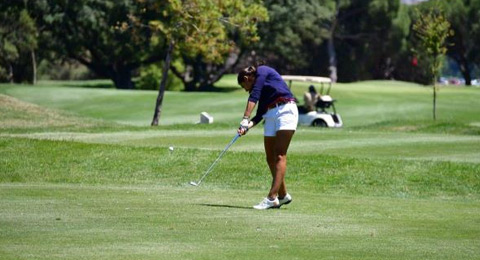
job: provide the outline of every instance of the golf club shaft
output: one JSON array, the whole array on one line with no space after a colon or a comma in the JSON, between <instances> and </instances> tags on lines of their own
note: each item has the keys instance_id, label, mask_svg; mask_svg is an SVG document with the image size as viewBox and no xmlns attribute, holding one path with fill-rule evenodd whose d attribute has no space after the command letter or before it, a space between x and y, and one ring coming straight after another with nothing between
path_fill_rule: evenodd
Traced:
<instances>
[{"instance_id":1,"label":"golf club shaft","mask_svg":"<svg viewBox=\"0 0 480 260\"><path fill-rule=\"evenodd\" d=\"M196 184L199 185L203 180L209 173L211 171L218 161L224 154L235 142L240 136L240 134L237 134L230 142L220 154L217 158L207 170L205 173Z\"/></svg>"}]
</instances>

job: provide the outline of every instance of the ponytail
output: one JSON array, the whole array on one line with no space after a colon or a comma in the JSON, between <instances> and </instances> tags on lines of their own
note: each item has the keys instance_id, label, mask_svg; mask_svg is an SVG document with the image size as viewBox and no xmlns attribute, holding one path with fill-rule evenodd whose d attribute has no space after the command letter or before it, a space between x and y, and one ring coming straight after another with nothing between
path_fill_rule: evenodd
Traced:
<instances>
[{"instance_id":1,"label":"ponytail","mask_svg":"<svg viewBox=\"0 0 480 260\"><path fill-rule=\"evenodd\" d=\"M259 60L255 62L255 67L258 68L259 66L266 65L266 62L263 60Z\"/></svg>"}]
</instances>

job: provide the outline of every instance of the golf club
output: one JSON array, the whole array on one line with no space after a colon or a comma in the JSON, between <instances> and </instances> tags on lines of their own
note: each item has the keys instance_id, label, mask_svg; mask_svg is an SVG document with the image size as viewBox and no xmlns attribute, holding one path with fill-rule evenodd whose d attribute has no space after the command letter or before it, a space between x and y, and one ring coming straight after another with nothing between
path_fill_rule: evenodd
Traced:
<instances>
[{"instance_id":1,"label":"golf club","mask_svg":"<svg viewBox=\"0 0 480 260\"><path fill-rule=\"evenodd\" d=\"M218 161L224 154L235 142L240 136L240 134L236 134L236 135L225 148L220 154L217 158L208 169L205 173L199 180L198 182L191 181L189 184L193 186L199 186L200 184L203 180L211 171L215 165Z\"/></svg>"}]
</instances>

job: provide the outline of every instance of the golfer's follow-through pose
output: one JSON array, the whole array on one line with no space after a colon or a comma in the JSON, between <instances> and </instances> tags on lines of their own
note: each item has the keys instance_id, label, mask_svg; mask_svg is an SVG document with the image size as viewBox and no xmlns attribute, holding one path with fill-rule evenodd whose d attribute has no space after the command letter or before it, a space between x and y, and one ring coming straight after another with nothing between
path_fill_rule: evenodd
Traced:
<instances>
[{"instance_id":1,"label":"golfer's follow-through pose","mask_svg":"<svg viewBox=\"0 0 480 260\"><path fill-rule=\"evenodd\" d=\"M244 69L238 74L238 84L244 89L250 93L244 115L237 133L241 135L245 135L249 129L256 125L263 119L265 120L264 129L264 144L267 162L272 175L272 185L267 197L253 208L258 209L278 208L292 201L292 197L287 192L285 181L285 177L287 165L287 151L291 140L297 127L298 117L298 110L292 93L277 71L270 67L263 65L257 67L251 66ZM250 120L250 115L258 102L257 114Z\"/></svg>"}]
</instances>

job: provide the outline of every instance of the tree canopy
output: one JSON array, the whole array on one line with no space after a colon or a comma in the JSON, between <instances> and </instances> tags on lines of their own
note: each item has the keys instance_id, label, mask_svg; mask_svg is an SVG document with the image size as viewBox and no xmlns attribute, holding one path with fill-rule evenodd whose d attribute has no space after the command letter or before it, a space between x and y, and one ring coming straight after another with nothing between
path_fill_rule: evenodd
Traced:
<instances>
[{"instance_id":1,"label":"tree canopy","mask_svg":"<svg viewBox=\"0 0 480 260\"><path fill-rule=\"evenodd\" d=\"M33 3L35 10L43 13L39 25L47 30L51 41L51 47L57 50L58 55L76 60L83 64L100 76L110 78L118 88L133 88L132 81L132 71L143 65L159 61L163 58L165 51L165 42L160 40L152 41L152 30L148 27L131 27L127 30L119 30L118 27L130 23L130 17L139 7L136 1L132 0L118 1L98 0L58 1L40 0ZM155 16L158 14L145 13L144 17Z\"/></svg>"},{"instance_id":2,"label":"tree canopy","mask_svg":"<svg viewBox=\"0 0 480 260\"><path fill-rule=\"evenodd\" d=\"M54 61L73 60L86 66L99 77L110 78L117 88L134 88L133 78L139 75L139 69L149 66L162 66L167 55L169 44L173 39L174 45L169 71L182 81L186 90L208 90L224 73L233 72L256 59L263 59L283 73L319 75L328 75L344 82L360 80L390 78L427 83L432 73L424 69L432 60L420 59L413 49L414 34L411 29L416 17L412 9L418 8L425 13L431 6L442 6L454 32L453 36L447 38L447 55L457 63L467 85L473 77L472 69L480 64L480 47L477 43L480 39L480 0L430 0L414 6L404 5L397 0L320 0L316 1L302 0L189 0L80 0L76 1L56 0L0 0L0 81L33 81L37 61Z\"/></svg>"},{"instance_id":3,"label":"tree canopy","mask_svg":"<svg viewBox=\"0 0 480 260\"><path fill-rule=\"evenodd\" d=\"M167 14L162 19L154 20L150 22L159 34L174 41L176 46L174 56L179 57L180 65L171 65L171 69L183 82L186 90L204 89L212 85L235 63L228 60L232 55L238 56L239 50L246 45L259 40L257 33L257 22L267 20L267 13L260 0L243 1L239 0L203 0L183 1L171 0Z\"/></svg>"},{"instance_id":4,"label":"tree canopy","mask_svg":"<svg viewBox=\"0 0 480 260\"><path fill-rule=\"evenodd\" d=\"M295 1L283 0L281 1L264 1L269 11L270 22L260 24L260 35L262 39L258 46L258 52L263 54L267 60L286 72L320 75L326 75L332 66L339 66L339 80L345 81L380 77L384 72L377 72L388 58L392 59L396 57L392 49L396 48L397 41L406 35L396 35L394 20L399 14L399 3L395 0L369 0L365 1L335 0L309 1L305 0Z\"/></svg>"}]
</instances>

